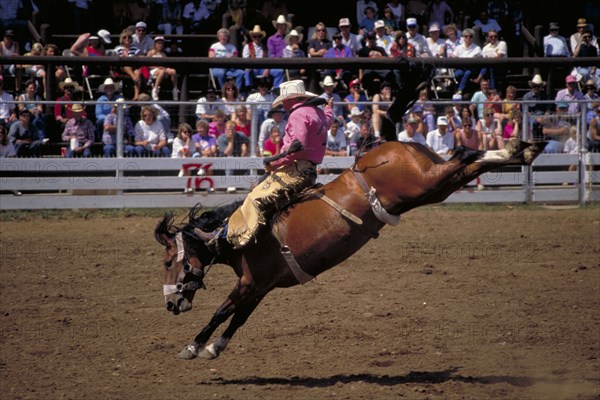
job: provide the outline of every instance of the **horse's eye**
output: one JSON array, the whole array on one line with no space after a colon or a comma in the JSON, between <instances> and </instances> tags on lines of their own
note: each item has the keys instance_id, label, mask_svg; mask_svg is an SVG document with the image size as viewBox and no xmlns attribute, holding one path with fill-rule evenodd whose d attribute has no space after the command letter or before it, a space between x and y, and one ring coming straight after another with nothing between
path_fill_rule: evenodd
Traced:
<instances>
[{"instance_id":1,"label":"horse's eye","mask_svg":"<svg viewBox=\"0 0 600 400\"><path fill-rule=\"evenodd\" d=\"M167 269L170 269L172 265L172 261L170 260L164 263L164 264Z\"/></svg>"}]
</instances>

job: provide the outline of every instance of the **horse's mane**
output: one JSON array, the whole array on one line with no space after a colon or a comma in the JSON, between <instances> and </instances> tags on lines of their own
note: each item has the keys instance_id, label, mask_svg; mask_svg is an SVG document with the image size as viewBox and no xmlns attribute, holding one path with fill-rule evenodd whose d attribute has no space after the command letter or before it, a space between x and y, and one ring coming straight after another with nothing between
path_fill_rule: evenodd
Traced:
<instances>
[{"instance_id":1,"label":"horse's mane","mask_svg":"<svg viewBox=\"0 0 600 400\"><path fill-rule=\"evenodd\" d=\"M197 216L202 209L202 207L199 203L190 210L188 214L188 223L185 227L197 228L206 232L213 232L222 226L225 219L232 215L235 210L242 204L243 200L238 200L208 211L203 212L200 216Z\"/></svg>"},{"instance_id":2,"label":"horse's mane","mask_svg":"<svg viewBox=\"0 0 600 400\"><path fill-rule=\"evenodd\" d=\"M168 213L164 215L162 220L156 225L154 233L155 239L162 245L166 247L167 243L164 238L172 236L178 229L173 225L174 217L173 213Z\"/></svg>"}]
</instances>

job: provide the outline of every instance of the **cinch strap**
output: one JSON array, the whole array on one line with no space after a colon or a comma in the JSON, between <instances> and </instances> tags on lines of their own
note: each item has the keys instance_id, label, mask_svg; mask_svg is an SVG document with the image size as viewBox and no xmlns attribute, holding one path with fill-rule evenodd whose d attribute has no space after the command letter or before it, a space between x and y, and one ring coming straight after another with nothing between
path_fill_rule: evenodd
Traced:
<instances>
[{"instance_id":1,"label":"cinch strap","mask_svg":"<svg viewBox=\"0 0 600 400\"><path fill-rule=\"evenodd\" d=\"M321 192L316 192L314 195L324 201L346 218L350 220L358 225L362 225L363 221L358 217L353 214L344 208L332 199Z\"/></svg>"},{"instance_id":2,"label":"cinch strap","mask_svg":"<svg viewBox=\"0 0 600 400\"><path fill-rule=\"evenodd\" d=\"M353 171L355 177L365 193L367 199L370 204L376 218L382 222L390 225L395 226L399 224L400 220L400 215L395 215L388 213L382 205L378 198L376 194L376 189L368 186L362 175L358 171Z\"/></svg>"}]
</instances>

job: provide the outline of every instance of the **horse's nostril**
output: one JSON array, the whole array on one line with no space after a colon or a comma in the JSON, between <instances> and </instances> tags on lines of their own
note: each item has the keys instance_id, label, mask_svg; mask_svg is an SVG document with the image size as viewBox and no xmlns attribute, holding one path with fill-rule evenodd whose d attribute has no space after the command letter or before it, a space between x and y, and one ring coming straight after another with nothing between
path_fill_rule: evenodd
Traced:
<instances>
[{"instance_id":1,"label":"horse's nostril","mask_svg":"<svg viewBox=\"0 0 600 400\"><path fill-rule=\"evenodd\" d=\"M180 307L181 305L184 300L183 296L182 298L181 296L177 301L177 307Z\"/></svg>"},{"instance_id":2,"label":"horse's nostril","mask_svg":"<svg viewBox=\"0 0 600 400\"><path fill-rule=\"evenodd\" d=\"M172 311L175 305L172 301L168 301L166 305L166 307L168 311Z\"/></svg>"}]
</instances>

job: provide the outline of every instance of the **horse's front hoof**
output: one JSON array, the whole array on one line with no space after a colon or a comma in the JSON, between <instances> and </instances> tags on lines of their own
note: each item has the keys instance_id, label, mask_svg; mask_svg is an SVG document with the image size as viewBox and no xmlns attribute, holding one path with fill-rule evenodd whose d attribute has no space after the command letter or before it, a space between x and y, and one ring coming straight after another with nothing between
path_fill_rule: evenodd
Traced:
<instances>
[{"instance_id":1,"label":"horse's front hoof","mask_svg":"<svg viewBox=\"0 0 600 400\"><path fill-rule=\"evenodd\" d=\"M208 360L212 360L218 357L218 355L214 349L209 346L208 346L198 353L198 357L203 358Z\"/></svg>"},{"instance_id":2,"label":"horse's front hoof","mask_svg":"<svg viewBox=\"0 0 600 400\"><path fill-rule=\"evenodd\" d=\"M194 344L189 344L176 356L180 359L189 360L195 359L198 355L198 346Z\"/></svg>"}]
</instances>

